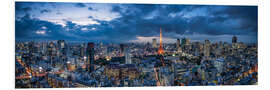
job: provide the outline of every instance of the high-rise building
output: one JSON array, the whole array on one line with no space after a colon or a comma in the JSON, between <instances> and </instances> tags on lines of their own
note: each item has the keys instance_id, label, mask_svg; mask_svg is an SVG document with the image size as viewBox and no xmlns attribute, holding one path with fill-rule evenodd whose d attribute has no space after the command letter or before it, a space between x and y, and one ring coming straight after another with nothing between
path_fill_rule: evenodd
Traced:
<instances>
[{"instance_id":1,"label":"high-rise building","mask_svg":"<svg viewBox=\"0 0 270 90\"><path fill-rule=\"evenodd\" d=\"M157 41L154 37L152 45L153 48L157 48Z\"/></svg>"},{"instance_id":2,"label":"high-rise building","mask_svg":"<svg viewBox=\"0 0 270 90\"><path fill-rule=\"evenodd\" d=\"M124 48L125 54L125 63L127 64L131 64L132 63L130 53L130 49L127 47Z\"/></svg>"},{"instance_id":3,"label":"high-rise building","mask_svg":"<svg viewBox=\"0 0 270 90\"><path fill-rule=\"evenodd\" d=\"M120 56L124 56L124 44L120 44Z\"/></svg>"},{"instance_id":4,"label":"high-rise building","mask_svg":"<svg viewBox=\"0 0 270 90\"><path fill-rule=\"evenodd\" d=\"M234 36L232 38L232 43L237 43L237 38L238 37Z\"/></svg>"},{"instance_id":5,"label":"high-rise building","mask_svg":"<svg viewBox=\"0 0 270 90\"><path fill-rule=\"evenodd\" d=\"M178 53L181 53L182 51L180 44L180 39L177 39L176 48Z\"/></svg>"},{"instance_id":6,"label":"high-rise building","mask_svg":"<svg viewBox=\"0 0 270 90\"><path fill-rule=\"evenodd\" d=\"M186 38L186 42L185 43L186 45L190 45L190 39L188 38Z\"/></svg>"},{"instance_id":7,"label":"high-rise building","mask_svg":"<svg viewBox=\"0 0 270 90\"><path fill-rule=\"evenodd\" d=\"M63 39L60 44L61 48L65 48L65 41Z\"/></svg>"},{"instance_id":8,"label":"high-rise building","mask_svg":"<svg viewBox=\"0 0 270 90\"><path fill-rule=\"evenodd\" d=\"M62 53L60 54L66 55L67 50L67 46L66 45L65 40L58 40L57 43L58 50Z\"/></svg>"},{"instance_id":9,"label":"high-rise building","mask_svg":"<svg viewBox=\"0 0 270 90\"><path fill-rule=\"evenodd\" d=\"M177 39L177 41L176 45L177 49L180 48L180 39Z\"/></svg>"},{"instance_id":10,"label":"high-rise building","mask_svg":"<svg viewBox=\"0 0 270 90\"><path fill-rule=\"evenodd\" d=\"M181 41L181 45L185 45L186 43L186 38L182 38Z\"/></svg>"},{"instance_id":11,"label":"high-rise building","mask_svg":"<svg viewBox=\"0 0 270 90\"><path fill-rule=\"evenodd\" d=\"M54 47L55 47L53 42L50 42L49 44L48 51L48 55L51 56L53 55L53 51Z\"/></svg>"},{"instance_id":12,"label":"high-rise building","mask_svg":"<svg viewBox=\"0 0 270 90\"><path fill-rule=\"evenodd\" d=\"M210 55L210 44L211 44L209 40L205 40L204 49L204 55L205 57L209 57Z\"/></svg>"},{"instance_id":13,"label":"high-rise building","mask_svg":"<svg viewBox=\"0 0 270 90\"><path fill-rule=\"evenodd\" d=\"M94 63L94 52L95 54L94 49L94 43L93 42L89 42L87 45L87 59L88 57L87 61L87 65L86 63L87 69L88 72L92 72L94 69L94 65L93 67Z\"/></svg>"},{"instance_id":14,"label":"high-rise building","mask_svg":"<svg viewBox=\"0 0 270 90\"><path fill-rule=\"evenodd\" d=\"M85 52L84 47L83 43L82 45L81 43L80 52L80 56L83 57L84 57L85 53L83 52Z\"/></svg>"},{"instance_id":15,"label":"high-rise building","mask_svg":"<svg viewBox=\"0 0 270 90\"><path fill-rule=\"evenodd\" d=\"M237 38L238 37L234 36L232 38L232 48L235 48L233 49L237 48L238 44L237 46Z\"/></svg>"}]
</instances>

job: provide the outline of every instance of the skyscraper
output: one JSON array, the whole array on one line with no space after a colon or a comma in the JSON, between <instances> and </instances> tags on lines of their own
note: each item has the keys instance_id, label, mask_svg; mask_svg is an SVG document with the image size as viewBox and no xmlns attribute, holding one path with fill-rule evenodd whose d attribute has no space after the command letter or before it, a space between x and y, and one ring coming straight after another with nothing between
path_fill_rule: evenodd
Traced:
<instances>
[{"instance_id":1,"label":"skyscraper","mask_svg":"<svg viewBox=\"0 0 270 90\"><path fill-rule=\"evenodd\" d=\"M57 42L58 50L62 53L60 54L66 55L67 50L67 46L66 45L65 40L58 40Z\"/></svg>"},{"instance_id":2,"label":"skyscraper","mask_svg":"<svg viewBox=\"0 0 270 90\"><path fill-rule=\"evenodd\" d=\"M181 41L181 45L185 45L186 43L186 38L182 38Z\"/></svg>"},{"instance_id":3,"label":"skyscraper","mask_svg":"<svg viewBox=\"0 0 270 90\"><path fill-rule=\"evenodd\" d=\"M205 57L209 57L210 55L210 44L211 44L209 40L205 40L204 49L204 55Z\"/></svg>"},{"instance_id":4,"label":"skyscraper","mask_svg":"<svg viewBox=\"0 0 270 90\"><path fill-rule=\"evenodd\" d=\"M188 38L186 38L186 44L185 42L186 45L190 45L190 39Z\"/></svg>"},{"instance_id":5,"label":"skyscraper","mask_svg":"<svg viewBox=\"0 0 270 90\"><path fill-rule=\"evenodd\" d=\"M154 37L152 45L153 48L157 48L157 41Z\"/></svg>"},{"instance_id":6,"label":"skyscraper","mask_svg":"<svg viewBox=\"0 0 270 90\"><path fill-rule=\"evenodd\" d=\"M181 53L182 51L181 47L180 46L180 39L177 39L176 48L178 53Z\"/></svg>"},{"instance_id":7,"label":"skyscraper","mask_svg":"<svg viewBox=\"0 0 270 90\"><path fill-rule=\"evenodd\" d=\"M177 41L176 45L177 49L180 48L180 39L177 39Z\"/></svg>"},{"instance_id":8,"label":"skyscraper","mask_svg":"<svg viewBox=\"0 0 270 90\"><path fill-rule=\"evenodd\" d=\"M232 38L232 48L236 49L237 47L237 38L238 37L234 36Z\"/></svg>"},{"instance_id":9,"label":"skyscraper","mask_svg":"<svg viewBox=\"0 0 270 90\"><path fill-rule=\"evenodd\" d=\"M65 41L63 39L60 43L60 47L62 48L65 48Z\"/></svg>"},{"instance_id":10,"label":"skyscraper","mask_svg":"<svg viewBox=\"0 0 270 90\"><path fill-rule=\"evenodd\" d=\"M234 36L232 38L232 43L237 43L237 38L238 37Z\"/></svg>"},{"instance_id":11,"label":"skyscraper","mask_svg":"<svg viewBox=\"0 0 270 90\"><path fill-rule=\"evenodd\" d=\"M84 57L84 51L85 53L84 44L81 44L80 51L80 56L83 57Z\"/></svg>"},{"instance_id":12,"label":"skyscraper","mask_svg":"<svg viewBox=\"0 0 270 90\"><path fill-rule=\"evenodd\" d=\"M131 64L132 63L130 53L130 49L127 47L124 48L125 54L125 63L127 64Z\"/></svg>"},{"instance_id":13,"label":"skyscraper","mask_svg":"<svg viewBox=\"0 0 270 90\"><path fill-rule=\"evenodd\" d=\"M124 44L120 44L120 56L124 56Z\"/></svg>"},{"instance_id":14,"label":"skyscraper","mask_svg":"<svg viewBox=\"0 0 270 90\"><path fill-rule=\"evenodd\" d=\"M85 66L87 66L87 70L88 72L92 72L94 69L93 64L94 66L94 52L95 54L94 49L94 43L93 42L89 42L87 45L87 59L88 57L87 61L87 65Z\"/></svg>"}]
</instances>

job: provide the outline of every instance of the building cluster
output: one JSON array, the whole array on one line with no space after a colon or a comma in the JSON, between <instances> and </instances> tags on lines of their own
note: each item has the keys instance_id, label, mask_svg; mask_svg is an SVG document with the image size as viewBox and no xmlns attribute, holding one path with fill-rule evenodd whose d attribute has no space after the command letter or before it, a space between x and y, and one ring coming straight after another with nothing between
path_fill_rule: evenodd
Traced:
<instances>
[{"instance_id":1,"label":"building cluster","mask_svg":"<svg viewBox=\"0 0 270 90\"><path fill-rule=\"evenodd\" d=\"M76 43L68 42L64 40L40 42L36 41L30 41L24 42L16 41L15 52L16 58L15 72L16 79L15 84L16 88L36 88L73 87L117 87L152 86L187 86L210 85L248 85L257 84L258 78L257 74L258 67L257 44L246 44L242 42L237 42L237 37L234 36L231 43L225 42L211 42L210 40L206 40L203 42L191 42L189 38L176 39L176 43L162 43L162 33L160 29L160 42L157 44L157 39L153 39L152 44L148 43L124 43L120 44L110 43L104 43L84 42Z\"/></svg>"}]
</instances>

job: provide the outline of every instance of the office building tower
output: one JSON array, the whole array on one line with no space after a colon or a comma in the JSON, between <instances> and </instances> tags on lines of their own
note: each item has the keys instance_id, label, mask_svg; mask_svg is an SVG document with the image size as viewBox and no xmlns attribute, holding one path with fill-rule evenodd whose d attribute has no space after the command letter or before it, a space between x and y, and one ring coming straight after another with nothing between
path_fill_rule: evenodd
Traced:
<instances>
[{"instance_id":1,"label":"office building tower","mask_svg":"<svg viewBox=\"0 0 270 90\"><path fill-rule=\"evenodd\" d=\"M177 41L176 45L177 49L180 48L180 39L177 39Z\"/></svg>"},{"instance_id":2,"label":"office building tower","mask_svg":"<svg viewBox=\"0 0 270 90\"><path fill-rule=\"evenodd\" d=\"M80 56L83 57L84 57L85 53L84 46L85 45L81 44L80 51Z\"/></svg>"},{"instance_id":3,"label":"office building tower","mask_svg":"<svg viewBox=\"0 0 270 90\"><path fill-rule=\"evenodd\" d=\"M57 42L59 49L61 49L65 48L65 40L58 40Z\"/></svg>"},{"instance_id":4,"label":"office building tower","mask_svg":"<svg viewBox=\"0 0 270 90\"><path fill-rule=\"evenodd\" d=\"M125 63L127 64L131 64L133 62L131 60L130 49L127 47L126 46L124 52L125 50Z\"/></svg>"},{"instance_id":5,"label":"office building tower","mask_svg":"<svg viewBox=\"0 0 270 90\"><path fill-rule=\"evenodd\" d=\"M177 39L176 48L176 49L179 54L183 52L182 51L180 44L180 39Z\"/></svg>"},{"instance_id":6,"label":"office building tower","mask_svg":"<svg viewBox=\"0 0 270 90\"><path fill-rule=\"evenodd\" d=\"M152 45L153 48L157 48L157 41L154 37Z\"/></svg>"},{"instance_id":7,"label":"office building tower","mask_svg":"<svg viewBox=\"0 0 270 90\"><path fill-rule=\"evenodd\" d=\"M124 56L124 44L120 44L120 56Z\"/></svg>"},{"instance_id":8,"label":"office building tower","mask_svg":"<svg viewBox=\"0 0 270 90\"><path fill-rule=\"evenodd\" d=\"M209 40L205 40L204 49L204 55L205 57L209 57L210 55L210 44L211 44Z\"/></svg>"},{"instance_id":9,"label":"office building tower","mask_svg":"<svg viewBox=\"0 0 270 90\"><path fill-rule=\"evenodd\" d=\"M190 45L190 40L191 39L187 38L186 39L185 45Z\"/></svg>"},{"instance_id":10,"label":"office building tower","mask_svg":"<svg viewBox=\"0 0 270 90\"><path fill-rule=\"evenodd\" d=\"M87 70L88 72L92 72L94 69L94 52L95 54L94 49L94 43L93 42L89 42L87 45L87 63L86 67L87 65Z\"/></svg>"},{"instance_id":11,"label":"office building tower","mask_svg":"<svg viewBox=\"0 0 270 90\"><path fill-rule=\"evenodd\" d=\"M181 45L185 45L186 43L186 38L182 38L181 41Z\"/></svg>"},{"instance_id":12,"label":"office building tower","mask_svg":"<svg viewBox=\"0 0 270 90\"><path fill-rule=\"evenodd\" d=\"M48 55L51 56L53 55L54 43L52 42L49 43L48 51Z\"/></svg>"},{"instance_id":13,"label":"office building tower","mask_svg":"<svg viewBox=\"0 0 270 90\"><path fill-rule=\"evenodd\" d=\"M67 46L66 45L65 40L58 40L57 43L58 50L59 50L61 54L66 55L67 50Z\"/></svg>"},{"instance_id":14,"label":"office building tower","mask_svg":"<svg viewBox=\"0 0 270 90\"><path fill-rule=\"evenodd\" d=\"M238 37L234 36L232 38L232 43L237 43L237 38Z\"/></svg>"},{"instance_id":15,"label":"office building tower","mask_svg":"<svg viewBox=\"0 0 270 90\"><path fill-rule=\"evenodd\" d=\"M234 36L232 38L232 48L236 49L238 45L237 42L237 38L238 37Z\"/></svg>"}]
</instances>

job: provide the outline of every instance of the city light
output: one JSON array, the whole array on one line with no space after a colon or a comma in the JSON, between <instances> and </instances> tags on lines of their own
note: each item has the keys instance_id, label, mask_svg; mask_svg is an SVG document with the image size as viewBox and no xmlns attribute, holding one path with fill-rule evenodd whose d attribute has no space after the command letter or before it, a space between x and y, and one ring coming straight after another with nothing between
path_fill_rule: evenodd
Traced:
<instances>
[{"instance_id":1,"label":"city light","mask_svg":"<svg viewBox=\"0 0 270 90\"><path fill-rule=\"evenodd\" d=\"M58 88L113 87L141 87L164 86L203 86L236 85L258 85L258 54L257 31L257 16L253 13L257 14L257 7L253 6L243 6L193 5L183 5L149 4L120 4L114 3L110 4L98 3L72 3L50 2L46 3L40 2L16 2L15 43L15 88ZM234 23L239 21L244 23Z\"/></svg>"}]
</instances>

